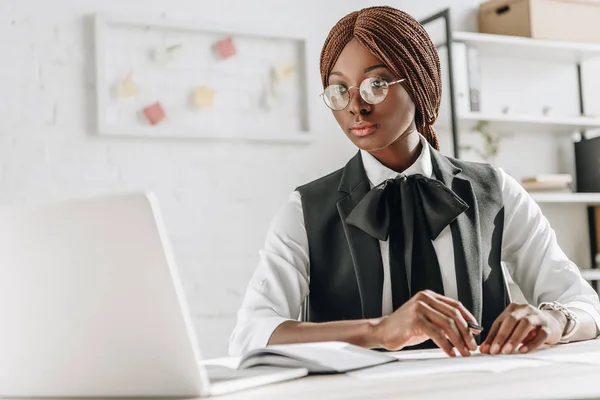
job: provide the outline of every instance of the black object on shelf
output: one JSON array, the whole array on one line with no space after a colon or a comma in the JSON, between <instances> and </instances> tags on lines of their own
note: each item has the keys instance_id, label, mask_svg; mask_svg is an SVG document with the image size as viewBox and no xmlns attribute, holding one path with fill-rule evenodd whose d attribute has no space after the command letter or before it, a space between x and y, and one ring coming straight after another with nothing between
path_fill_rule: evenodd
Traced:
<instances>
[{"instance_id":1,"label":"black object on shelf","mask_svg":"<svg viewBox=\"0 0 600 400\"><path fill-rule=\"evenodd\" d=\"M596 224L600 223L596 218L596 206L587 206L588 216L588 223L590 243L590 250L591 268L594 269L598 268L598 264L596 261L598 253L597 242L598 244L597 231ZM592 283L593 288L598 292L598 280L593 280Z\"/></svg>"},{"instance_id":2,"label":"black object on shelf","mask_svg":"<svg viewBox=\"0 0 600 400\"><path fill-rule=\"evenodd\" d=\"M596 193L600 192L600 137L590 138L586 138L585 132L582 131L581 140L574 143L576 182L576 191L586 193ZM596 206L588 206L587 208L589 239L590 253L590 265L592 269L598 268L597 257L599 251L598 247L597 226L600 222L596 217ZM592 286L598 292L598 280L592 280ZM584 111L583 104L583 99L580 95L580 110L583 115ZM579 65L578 67L578 74L580 75ZM581 82L579 82L580 86L581 93Z\"/></svg>"},{"instance_id":3,"label":"black object on shelf","mask_svg":"<svg viewBox=\"0 0 600 400\"><path fill-rule=\"evenodd\" d=\"M600 193L600 137L588 138L583 137L582 140L574 143L576 178L576 188L577 192L596 193Z\"/></svg>"}]
</instances>

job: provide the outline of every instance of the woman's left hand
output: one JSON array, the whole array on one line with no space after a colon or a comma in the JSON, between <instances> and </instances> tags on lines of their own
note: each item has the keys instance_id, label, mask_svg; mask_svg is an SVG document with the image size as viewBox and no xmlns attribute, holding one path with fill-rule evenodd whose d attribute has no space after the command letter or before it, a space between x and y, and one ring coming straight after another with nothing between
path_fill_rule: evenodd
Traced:
<instances>
[{"instance_id":1,"label":"woman's left hand","mask_svg":"<svg viewBox=\"0 0 600 400\"><path fill-rule=\"evenodd\" d=\"M529 353L544 344L554 344L559 342L567 322L565 317L559 312L540 310L528 304L519 304L511 303L494 322L486 339L480 346L480 352L487 354L511 354L520 345L519 353Z\"/></svg>"}]
</instances>

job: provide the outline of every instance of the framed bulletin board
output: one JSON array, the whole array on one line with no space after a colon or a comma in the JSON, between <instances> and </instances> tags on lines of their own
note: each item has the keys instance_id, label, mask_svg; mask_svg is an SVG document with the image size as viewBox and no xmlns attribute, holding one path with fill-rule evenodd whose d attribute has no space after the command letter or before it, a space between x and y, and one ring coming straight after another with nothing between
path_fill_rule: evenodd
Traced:
<instances>
[{"instance_id":1,"label":"framed bulletin board","mask_svg":"<svg viewBox=\"0 0 600 400\"><path fill-rule=\"evenodd\" d=\"M97 14L95 19L97 109L98 132L102 135L149 137L232 139L308 143L311 139L308 118L306 71L306 39L288 36L284 33L262 32L162 19L152 20Z\"/></svg>"}]
</instances>

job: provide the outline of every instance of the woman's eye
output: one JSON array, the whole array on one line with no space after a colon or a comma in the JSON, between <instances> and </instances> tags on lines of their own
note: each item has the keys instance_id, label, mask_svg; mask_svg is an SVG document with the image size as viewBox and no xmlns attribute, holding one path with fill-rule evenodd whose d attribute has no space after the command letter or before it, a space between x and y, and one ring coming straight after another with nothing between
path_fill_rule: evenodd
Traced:
<instances>
[{"instance_id":1,"label":"woman's eye","mask_svg":"<svg viewBox=\"0 0 600 400\"><path fill-rule=\"evenodd\" d=\"M382 79L374 79L372 82L372 86L375 88L381 88L385 86L386 85L386 81Z\"/></svg>"}]
</instances>

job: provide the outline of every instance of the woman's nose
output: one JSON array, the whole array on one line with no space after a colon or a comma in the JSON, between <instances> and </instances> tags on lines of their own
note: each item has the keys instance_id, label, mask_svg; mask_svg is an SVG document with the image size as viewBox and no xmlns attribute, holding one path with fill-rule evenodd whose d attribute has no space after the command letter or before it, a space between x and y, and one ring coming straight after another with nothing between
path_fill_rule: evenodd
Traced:
<instances>
[{"instance_id":1,"label":"woman's nose","mask_svg":"<svg viewBox=\"0 0 600 400\"><path fill-rule=\"evenodd\" d=\"M354 115L361 114L366 114L371 113L372 105L368 103L364 100L360 94L360 89L354 86L348 89L349 91L354 88L358 90L354 93L350 93L350 100L349 109L350 113Z\"/></svg>"}]
</instances>

